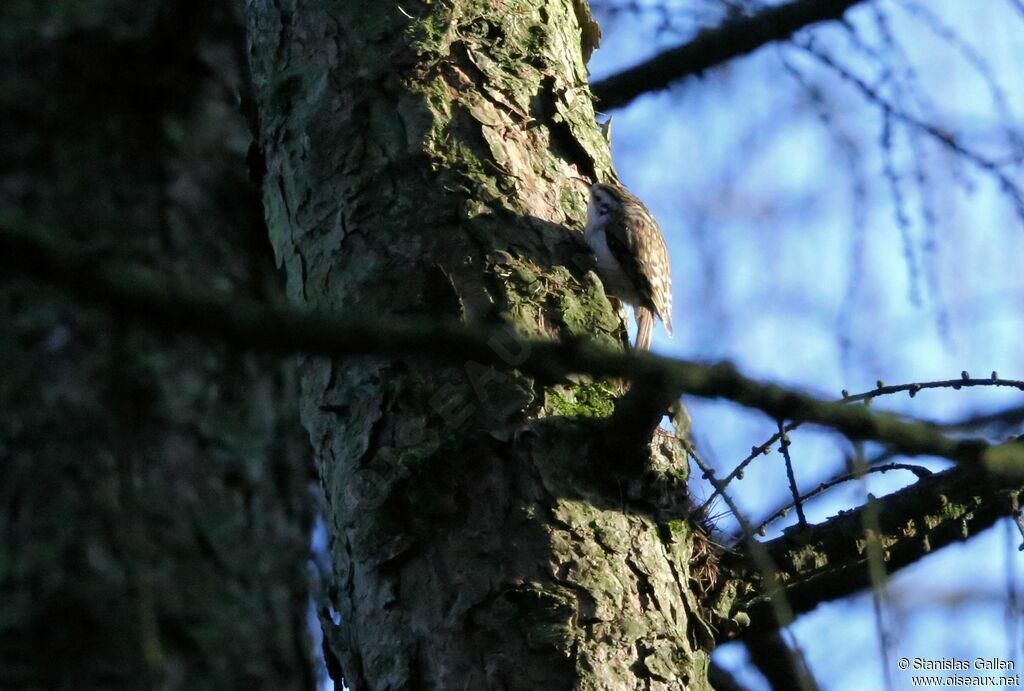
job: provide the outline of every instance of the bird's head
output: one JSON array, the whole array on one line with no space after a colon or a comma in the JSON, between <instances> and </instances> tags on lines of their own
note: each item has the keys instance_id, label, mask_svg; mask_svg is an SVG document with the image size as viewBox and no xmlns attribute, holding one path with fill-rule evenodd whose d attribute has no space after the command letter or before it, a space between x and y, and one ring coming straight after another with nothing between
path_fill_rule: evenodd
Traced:
<instances>
[{"instance_id":1,"label":"bird's head","mask_svg":"<svg viewBox=\"0 0 1024 691\"><path fill-rule=\"evenodd\" d=\"M588 206L588 215L597 220L604 220L620 211L623 206L623 198L619 189L612 185L601 183L596 183L590 186L590 196Z\"/></svg>"}]
</instances>

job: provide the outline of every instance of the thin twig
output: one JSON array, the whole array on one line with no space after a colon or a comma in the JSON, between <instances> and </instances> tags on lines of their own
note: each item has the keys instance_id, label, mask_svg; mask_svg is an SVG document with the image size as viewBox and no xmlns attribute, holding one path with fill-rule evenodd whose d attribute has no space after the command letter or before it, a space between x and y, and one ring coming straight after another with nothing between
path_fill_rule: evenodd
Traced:
<instances>
[{"instance_id":1,"label":"thin twig","mask_svg":"<svg viewBox=\"0 0 1024 691\"><path fill-rule=\"evenodd\" d=\"M867 477L869 466L865 460L862 443L855 443L855 456L852 461L854 475L861 480L864 488L865 498L861 515L861 526L864 536L868 570L872 593L872 600L881 658L885 660L891 659L891 633L886 621L885 615L888 603L886 585L888 577L881 541L883 534L879 520L880 504L871 494L868 488ZM884 665L883 676L886 691L892 691L892 680L888 665Z\"/></svg>"},{"instance_id":2,"label":"thin twig","mask_svg":"<svg viewBox=\"0 0 1024 691\"><path fill-rule=\"evenodd\" d=\"M779 629L784 630L795 619L778 578L778 570L765 545L756 539L750 523L736 503L714 477L714 470L701 458L691 443L686 443L687 453L709 482L718 489L720 495L741 527L751 561L762 577L765 586L764 590ZM790 649L789 654L793 656L791 663L802 691L812 691L814 685L799 671L806 668L806 663L799 657L802 651Z\"/></svg>"},{"instance_id":3,"label":"thin twig","mask_svg":"<svg viewBox=\"0 0 1024 691\"><path fill-rule=\"evenodd\" d=\"M802 41L795 41L794 44L819 61L861 92L863 96L903 123L925 133L946 148L991 176L999 183L1001 190L1009 196L1013 203L1018 216L1024 221L1024 193L1018 186L1001 168L999 163L963 145L954 134L931 123L920 120L882 96L880 92L851 70L839 63L810 38Z\"/></svg>"},{"instance_id":4,"label":"thin twig","mask_svg":"<svg viewBox=\"0 0 1024 691\"><path fill-rule=\"evenodd\" d=\"M789 448L791 444L790 440L785 430L784 423L781 419L777 421L780 440L780 445L779 449L784 458L789 486L794 500L793 504L796 510L800 527L806 528L807 524L799 491L796 480Z\"/></svg>"},{"instance_id":5,"label":"thin twig","mask_svg":"<svg viewBox=\"0 0 1024 691\"><path fill-rule=\"evenodd\" d=\"M984 379L971 377L965 370L959 379L919 382L888 386L879 380L875 389L857 394L851 394L845 389L837 403L845 403L872 400L877 397L906 392L913 398L919 391L927 389L948 388L956 390L966 387L991 386L998 387L1009 387L1024 391L1024 380L1006 379L1000 377L994 370L989 377ZM734 480L741 478L746 469L757 457L768 454L775 442L780 440L781 435L777 432L762 444L751 448L751 452L720 482L726 487ZM1015 408L992 416L983 416L982 421L1007 419L1019 410ZM704 511L718 495L714 490L701 507ZM791 422L783 428L787 434L800 426L800 422ZM931 425L938 428L942 425Z\"/></svg>"},{"instance_id":6,"label":"thin twig","mask_svg":"<svg viewBox=\"0 0 1024 691\"><path fill-rule=\"evenodd\" d=\"M993 372L988 378L972 378L968 372L964 371L959 378L926 382L912 383L888 386L881 382L875 389L854 395L844 395L844 400L848 402L864 401L882 396L906 392L913 398L919 391L927 389L945 388L958 389L982 386L993 387L1009 387L1024 391L1024 380L1008 379L999 377L997 372Z\"/></svg>"},{"instance_id":7,"label":"thin twig","mask_svg":"<svg viewBox=\"0 0 1024 691\"><path fill-rule=\"evenodd\" d=\"M1013 511L1013 518L1021 534L1022 539L1024 539L1024 519L1022 519L1022 512L1018 509ZM1018 548L1019 551L1024 551L1024 540Z\"/></svg>"},{"instance_id":8,"label":"thin twig","mask_svg":"<svg viewBox=\"0 0 1024 691\"><path fill-rule=\"evenodd\" d=\"M885 473L892 470L905 470L913 473L919 479L932 475L932 471L923 466L901 463L890 463L883 465L873 465L865 469L863 473ZM823 482L817 487L800 496L800 500L804 503L837 485L857 479L857 474L851 472L843 474L827 481ZM791 502L778 509L763 520L755 529L759 535L763 535L768 525L786 516L790 510L794 508L796 502Z\"/></svg>"}]
</instances>

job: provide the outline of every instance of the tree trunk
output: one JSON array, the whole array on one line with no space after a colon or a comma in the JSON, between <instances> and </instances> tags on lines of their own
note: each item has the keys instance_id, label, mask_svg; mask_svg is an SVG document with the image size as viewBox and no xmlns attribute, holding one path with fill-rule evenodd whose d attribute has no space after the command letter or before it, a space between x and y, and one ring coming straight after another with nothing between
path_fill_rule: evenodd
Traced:
<instances>
[{"instance_id":1,"label":"tree trunk","mask_svg":"<svg viewBox=\"0 0 1024 691\"><path fill-rule=\"evenodd\" d=\"M83 308L40 283L3 275L0 288L0 689L297 689L316 686L307 626L308 591L305 567L313 508L309 487L313 473L297 416L297 385L278 359L237 354L219 346L135 332L101 309ZM0 134L0 222L45 230L52 236L151 267L177 279L268 300L278 292L257 194L246 179L244 159L249 133L233 99L244 60L244 36L228 2L140 1L126 4L65 1L5 3L0 11Z\"/></svg>"},{"instance_id":2,"label":"tree trunk","mask_svg":"<svg viewBox=\"0 0 1024 691\"><path fill-rule=\"evenodd\" d=\"M334 612L323 614L330 668L353 689L705 689L710 633L695 593L711 588L707 571L694 575L703 544L682 516L687 467L680 440L656 433L643 472L621 470L599 440L621 388L614 381L537 381L513 370L521 355L494 341L511 367L498 371L473 362L446 368L415 359L310 360L304 369L303 418L314 445L328 505ZM250 51L257 88L266 170L264 206L278 260L286 268L290 299L323 309L370 311L398 316L418 314L511 326L523 334L561 338L581 336L622 344L623 324L588 265L580 238L587 197L576 176L610 177L609 151L595 121L583 58L596 33L584 3L571 0L446 1L258 0L249 3Z\"/></svg>"}]
</instances>

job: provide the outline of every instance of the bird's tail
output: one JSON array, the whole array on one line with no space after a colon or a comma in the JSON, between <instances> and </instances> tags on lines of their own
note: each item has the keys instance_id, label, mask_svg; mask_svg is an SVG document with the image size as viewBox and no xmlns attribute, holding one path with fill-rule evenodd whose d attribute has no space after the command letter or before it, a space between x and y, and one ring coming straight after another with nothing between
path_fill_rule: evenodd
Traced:
<instances>
[{"instance_id":1,"label":"bird's tail","mask_svg":"<svg viewBox=\"0 0 1024 691\"><path fill-rule=\"evenodd\" d=\"M642 350L649 350L651 341L654 323L654 314L650 309L640 306L636 306L635 312L638 328L634 349L639 351Z\"/></svg>"}]
</instances>

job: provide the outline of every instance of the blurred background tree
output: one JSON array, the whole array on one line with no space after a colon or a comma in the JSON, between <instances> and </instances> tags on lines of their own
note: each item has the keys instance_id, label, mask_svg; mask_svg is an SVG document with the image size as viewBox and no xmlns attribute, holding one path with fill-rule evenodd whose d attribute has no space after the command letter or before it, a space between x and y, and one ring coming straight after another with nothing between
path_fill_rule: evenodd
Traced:
<instances>
[{"instance_id":1,"label":"blurred background tree","mask_svg":"<svg viewBox=\"0 0 1024 691\"><path fill-rule=\"evenodd\" d=\"M3 689L311 689L316 683L308 618L307 553L315 504L308 444L299 426L292 363L187 339L172 339L127 328L116 314L80 305L38 282L5 273L0 280L0 679ZM200 283L214 291L274 301L281 293L257 195L244 166L251 135L237 104L245 73L244 36L238 10L231 2L16 0L0 6L0 217L6 223L26 219L96 253L138 262L184 283Z\"/></svg>"}]
</instances>

